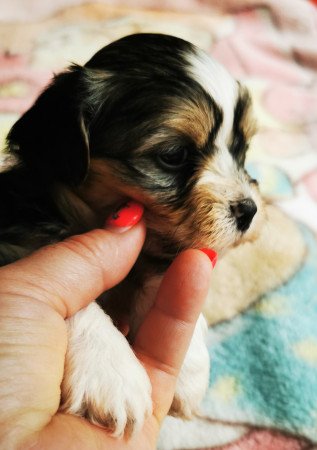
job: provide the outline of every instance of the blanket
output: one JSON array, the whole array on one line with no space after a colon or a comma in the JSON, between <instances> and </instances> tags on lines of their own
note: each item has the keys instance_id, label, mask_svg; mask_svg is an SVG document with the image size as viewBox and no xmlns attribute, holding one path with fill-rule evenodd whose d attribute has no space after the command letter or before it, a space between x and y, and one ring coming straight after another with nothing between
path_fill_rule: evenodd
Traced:
<instances>
[{"instance_id":1,"label":"blanket","mask_svg":"<svg viewBox=\"0 0 317 450\"><path fill-rule=\"evenodd\" d=\"M283 226L284 250L271 243L272 248L289 258L300 252L300 257L287 276L279 277L280 283L266 284L266 290L246 294L237 302L228 300L228 304L217 309L211 300L206 315L209 321L208 344L211 361L210 385L202 406L200 416L189 422L167 417L162 430L159 446L162 450L198 449L231 450L304 450L317 448L317 140L317 8L313 0L239 0L131 1L112 0L106 1L60 0L41 2L34 0L12 1L0 0L0 145L3 149L5 135L13 123L32 103L52 75L72 62L83 63L98 49L115 39L132 32L159 32L173 34L191 41L215 57L250 89L259 131L251 146L247 160L248 171L259 181L262 193L269 203L284 211L294 221L298 236L288 235L288 226ZM288 256L287 247L294 252ZM266 241L269 249L270 234Z\"/></svg>"}]
</instances>

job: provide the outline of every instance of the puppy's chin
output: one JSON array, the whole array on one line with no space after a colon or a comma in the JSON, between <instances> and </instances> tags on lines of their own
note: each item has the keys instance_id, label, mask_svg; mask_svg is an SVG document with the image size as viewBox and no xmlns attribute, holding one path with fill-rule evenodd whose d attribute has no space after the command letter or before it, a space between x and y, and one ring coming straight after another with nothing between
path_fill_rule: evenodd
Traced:
<instances>
[{"instance_id":1,"label":"puppy's chin","mask_svg":"<svg viewBox=\"0 0 317 450\"><path fill-rule=\"evenodd\" d=\"M156 254L171 259L183 250L191 248L212 248L221 256L229 249L248 242L253 242L259 237L266 218L265 205L259 193L258 188L254 187L252 191L252 198L256 208L256 212L248 224L243 228L239 227L238 219L232 215L228 201L218 202L213 202L209 195L203 195L199 198L194 195L184 206L172 212L162 206L158 212L156 204L153 212L148 210L147 217L148 232L146 244L146 250L154 255Z\"/></svg>"},{"instance_id":2,"label":"puppy's chin","mask_svg":"<svg viewBox=\"0 0 317 450\"><path fill-rule=\"evenodd\" d=\"M253 242L259 237L265 218L265 207L259 195L257 201L257 211L252 220L247 230L243 232L239 231L235 220L227 216L223 218L219 217L216 221L214 216L209 214L205 211L199 212L194 212L190 215L186 214L186 209L168 213L164 207L161 207L158 212L156 204L154 210L147 208L145 214L145 218L147 225L147 236L143 251L154 259L170 261L176 257L181 251L192 248L211 248L218 252L220 258L228 249L238 246L247 242Z\"/></svg>"}]
</instances>

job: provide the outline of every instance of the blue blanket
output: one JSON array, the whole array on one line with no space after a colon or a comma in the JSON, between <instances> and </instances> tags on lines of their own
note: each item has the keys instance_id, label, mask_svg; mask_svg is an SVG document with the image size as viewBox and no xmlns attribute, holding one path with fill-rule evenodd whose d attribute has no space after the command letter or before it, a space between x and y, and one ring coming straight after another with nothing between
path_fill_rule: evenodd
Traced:
<instances>
[{"instance_id":1,"label":"blue blanket","mask_svg":"<svg viewBox=\"0 0 317 450\"><path fill-rule=\"evenodd\" d=\"M210 386L203 405L203 411L208 417L229 423L253 425L261 427L278 428L285 431L306 437L317 443L317 243L313 234L305 227L301 228L309 250L305 262L301 268L288 283L264 296L249 309L232 320L218 325L209 329L208 343L212 365Z\"/></svg>"}]
</instances>

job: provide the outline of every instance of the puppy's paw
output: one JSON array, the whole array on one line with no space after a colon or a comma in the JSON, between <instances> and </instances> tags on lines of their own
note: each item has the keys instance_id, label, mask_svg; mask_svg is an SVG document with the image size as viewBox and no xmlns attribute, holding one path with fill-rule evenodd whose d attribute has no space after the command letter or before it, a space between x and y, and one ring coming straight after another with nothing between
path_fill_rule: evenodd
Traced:
<instances>
[{"instance_id":1,"label":"puppy's paw","mask_svg":"<svg viewBox=\"0 0 317 450\"><path fill-rule=\"evenodd\" d=\"M151 388L148 377L144 369L135 358L130 358L127 354L121 351L121 355L126 359L125 364L116 370L114 366L118 367L114 358L113 360L114 368L107 367L107 372L104 372L100 364L96 363L93 371L95 375L89 379L86 378L86 387L84 391L73 388L73 393L74 403L68 408L67 412L84 416L90 421L107 429L113 436L118 437L124 434L131 435L141 429L145 419L152 412L151 392ZM76 408L79 399L81 399L79 409Z\"/></svg>"},{"instance_id":2,"label":"puppy's paw","mask_svg":"<svg viewBox=\"0 0 317 450\"><path fill-rule=\"evenodd\" d=\"M152 409L150 381L145 370L137 359L123 335L114 326L110 318L94 303L78 313L68 321L69 343L66 358L64 379L62 385L62 402L61 411L85 417L92 422L106 428L115 437L121 436L125 433L131 434L140 430L146 417L150 414Z\"/></svg>"},{"instance_id":3,"label":"puppy's paw","mask_svg":"<svg viewBox=\"0 0 317 450\"><path fill-rule=\"evenodd\" d=\"M187 353L177 381L175 395L168 415L170 415L186 419L190 419L199 412L199 407L208 387L210 363L208 351L205 342L205 338L207 327L204 317L201 315L197 323L195 330L189 349Z\"/></svg>"}]
</instances>

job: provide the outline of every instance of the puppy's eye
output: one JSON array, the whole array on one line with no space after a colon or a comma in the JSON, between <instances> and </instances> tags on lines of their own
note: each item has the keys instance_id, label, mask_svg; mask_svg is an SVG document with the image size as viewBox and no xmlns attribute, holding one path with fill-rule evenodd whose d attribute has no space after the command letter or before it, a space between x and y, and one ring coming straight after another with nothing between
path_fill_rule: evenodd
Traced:
<instances>
[{"instance_id":1,"label":"puppy's eye","mask_svg":"<svg viewBox=\"0 0 317 450\"><path fill-rule=\"evenodd\" d=\"M159 153L157 156L158 161L161 166L165 169L174 170L178 169L182 167L186 164L188 155L188 150L185 148L176 148L174 149L170 149L167 151Z\"/></svg>"}]
</instances>

